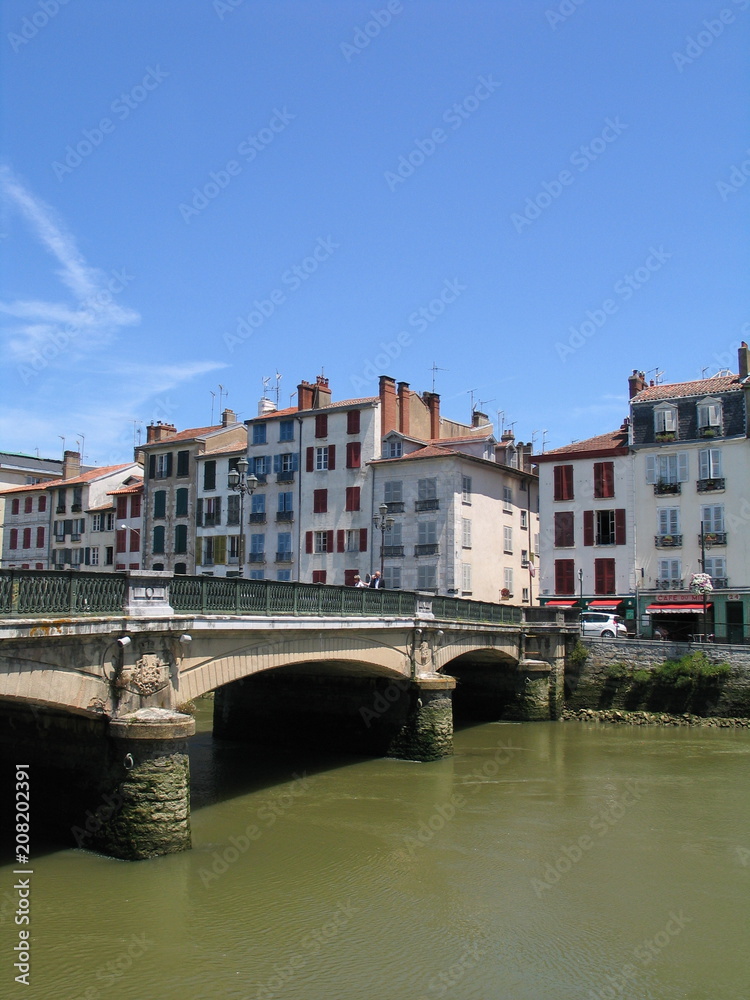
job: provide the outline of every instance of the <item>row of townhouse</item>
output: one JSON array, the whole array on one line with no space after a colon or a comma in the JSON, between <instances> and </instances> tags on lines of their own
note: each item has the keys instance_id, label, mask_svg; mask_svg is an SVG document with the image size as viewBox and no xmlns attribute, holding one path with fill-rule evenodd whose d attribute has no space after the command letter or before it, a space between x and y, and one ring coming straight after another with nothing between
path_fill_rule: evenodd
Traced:
<instances>
[{"instance_id":1,"label":"row of townhouse","mask_svg":"<svg viewBox=\"0 0 750 1000\"><path fill-rule=\"evenodd\" d=\"M442 418L438 394L413 392L407 384L382 375L377 396L333 402L328 381L320 375L314 383L300 382L295 406L279 410L267 398L261 401L258 415L239 425L231 411L224 411L221 425L178 432L171 424L149 426L145 446L144 558L146 568L222 576L244 575L254 579L350 584L382 567L386 587L532 603L535 591L535 551L539 541L537 478L529 465L530 447L515 444L511 433L498 443L484 414L475 414L472 426ZM230 488L229 475L245 457L252 491L242 496Z\"/></svg>"},{"instance_id":2,"label":"row of townhouse","mask_svg":"<svg viewBox=\"0 0 750 1000\"><path fill-rule=\"evenodd\" d=\"M140 547L140 506L143 486L140 465L135 462L122 465L81 470L79 453L66 450L62 465L62 477L8 488L0 491L0 496L4 500L2 558L2 568L45 569L81 568L103 571L141 568Z\"/></svg>"},{"instance_id":3,"label":"row of townhouse","mask_svg":"<svg viewBox=\"0 0 750 1000\"><path fill-rule=\"evenodd\" d=\"M723 372L711 378L669 385L647 384L642 372L635 370L629 379L630 415L619 430L538 455L541 517L544 527L541 540L541 603L621 613L636 634L652 634L657 625L674 638L690 638L706 631L730 642L750 639L750 445L748 407L750 350L743 342L738 353L738 374ZM698 572L710 575L713 589L706 601L689 587Z\"/></svg>"}]
</instances>

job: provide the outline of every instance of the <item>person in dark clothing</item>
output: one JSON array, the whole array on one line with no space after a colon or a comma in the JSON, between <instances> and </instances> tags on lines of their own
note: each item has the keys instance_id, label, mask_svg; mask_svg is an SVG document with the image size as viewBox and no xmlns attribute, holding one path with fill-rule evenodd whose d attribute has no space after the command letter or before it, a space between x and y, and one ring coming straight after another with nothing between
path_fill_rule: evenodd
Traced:
<instances>
[{"instance_id":1,"label":"person in dark clothing","mask_svg":"<svg viewBox=\"0 0 750 1000\"><path fill-rule=\"evenodd\" d=\"M379 571L375 571L370 580L369 587L376 589L382 589L382 580L381 575Z\"/></svg>"}]
</instances>

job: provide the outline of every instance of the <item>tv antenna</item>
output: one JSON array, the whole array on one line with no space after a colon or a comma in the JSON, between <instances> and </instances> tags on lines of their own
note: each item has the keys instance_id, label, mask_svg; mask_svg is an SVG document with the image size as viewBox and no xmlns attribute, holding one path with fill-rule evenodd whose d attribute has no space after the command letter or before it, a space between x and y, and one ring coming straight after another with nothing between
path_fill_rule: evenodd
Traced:
<instances>
[{"instance_id":1,"label":"tv antenna","mask_svg":"<svg viewBox=\"0 0 750 1000\"><path fill-rule=\"evenodd\" d=\"M436 362L434 360L431 368L432 372L432 392L435 393L436 372L441 371L449 371L448 369L442 368L437 366Z\"/></svg>"},{"instance_id":2,"label":"tv antenna","mask_svg":"<svg viewBox=\"0 0 750 1000\"><path fill-rule=\"evenodd\" d=\"M216 393L211 390L209 390L211 397L212 397L211 402L211 417L210 424L213 425L214 421L214 408Z\"/></svg>"},{"instance_id":3,"label":"tv antenna","mask_svg":"<svg viewBox=\"0 0 750 1000\"><path fill-rule=\"evenodd\" d=\"M219 413L221 416L222 410L222 397L228 396L228 392L223 385L219 384L218 389L219 387Z\"/></svg>"}]
</instances>

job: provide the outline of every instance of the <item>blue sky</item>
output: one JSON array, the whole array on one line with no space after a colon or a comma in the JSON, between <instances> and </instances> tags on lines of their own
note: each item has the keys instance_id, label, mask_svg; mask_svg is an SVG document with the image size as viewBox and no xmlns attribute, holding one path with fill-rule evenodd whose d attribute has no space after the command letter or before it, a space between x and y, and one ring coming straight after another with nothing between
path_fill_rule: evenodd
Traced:
<instances>
[{"instance_id":1,"label":"blue sky","mask_svg":"<svg viewBox=\"0 0 750 1000\"><path fill-rule=\"evenodd\" d=\"M441 393L443 414L468 421L472 400L524 439L551 448L617 427L627 411L627 377L633 368L663 372L662 382L682 381L736 366L736 346L749 335L747 218L750 159L747 112L750 0L503 0L354 2L305 0L10 0L2 6L2 115L0 347L3 369L0 427L1 448L58 455L83 435L88 462L127 461L138 428L156 418L183 427L206 425L222 400L246 418L255 415L265 377L281 374L280 403L287 406L299 380L326 373L336 399L375 394L380 373Z\"/></svg>"}]
</instances>

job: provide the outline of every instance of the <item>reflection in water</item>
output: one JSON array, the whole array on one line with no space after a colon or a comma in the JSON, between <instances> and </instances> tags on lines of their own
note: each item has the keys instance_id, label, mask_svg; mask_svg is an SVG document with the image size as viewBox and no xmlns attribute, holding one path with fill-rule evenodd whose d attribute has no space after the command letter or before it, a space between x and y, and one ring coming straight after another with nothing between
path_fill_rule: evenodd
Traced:
<instances>
[{"instance_id":1,"label":"reflection in water","mask_svg":"<svg viewBox=\"0 0 750 1000\"><path fill-rule=\"evenodd\" d=\"M460 1000L587 1000L591 997L746 1000L750 971L745 937L750 915L750 813L745 788L750 742L747 732L591 726L571 724L482 725L457 732L455 757L429 764L332 756L307 759L299 751L282 758L262 748L212 742L209 706L201 709L201 731L192 744L194 851L146 862L125 863L70 849L37 857L34 863L32 984L23 995L34 998L244 1000L273 997L289 1000L416 1000L444 996ZM4 940L13 940L12 915L3 908ZM13 885L10 869L4 870L4 888ZM13 985L7 960L4 982Z\"/></svg>"}]
</instances>

